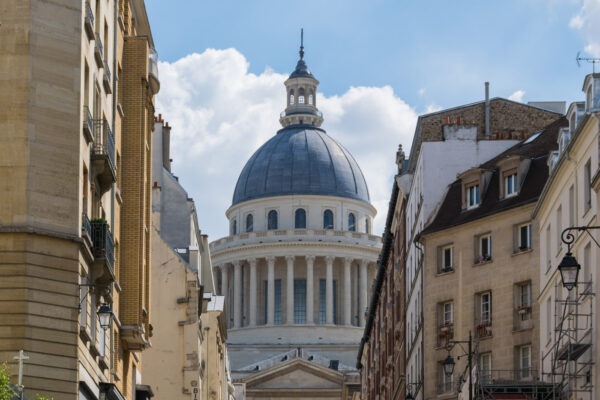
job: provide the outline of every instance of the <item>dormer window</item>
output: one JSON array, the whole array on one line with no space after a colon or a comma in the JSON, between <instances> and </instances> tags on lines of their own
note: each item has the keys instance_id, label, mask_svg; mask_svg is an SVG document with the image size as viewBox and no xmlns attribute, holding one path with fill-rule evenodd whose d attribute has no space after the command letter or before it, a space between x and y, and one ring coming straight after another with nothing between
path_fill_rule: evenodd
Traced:
<instances>
[{"instance_id":1,"label":"dormer window","mask_svg":"<svg viewBox=\"0 0 600 400\"><path fill-rule=\"evenodd\" d=\"M466 190L467 209L476 208L479 204L479 184L474 184L467 187Z\"/></svg>"},{"instance_id":2,"label":"dormer window","mask_svg":"<svg viewBox=\"0 0 600 400\"><path fill-rule=\"evenodd\" d=\"M518 192L518 183L517 174L518 173L515 172L505 175L504 179L505 189L505 197L510 197L516 195Z\"/></svg>"}]
</instances>

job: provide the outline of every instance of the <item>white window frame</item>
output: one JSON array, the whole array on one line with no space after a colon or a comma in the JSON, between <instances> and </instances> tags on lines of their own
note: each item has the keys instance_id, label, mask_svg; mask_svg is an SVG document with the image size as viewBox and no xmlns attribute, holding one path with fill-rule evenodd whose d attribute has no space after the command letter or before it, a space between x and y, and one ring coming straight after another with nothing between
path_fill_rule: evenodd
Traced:
<instances>
[{"instance_id":1,"label":"white window frame","mask_svg":"<svg viewBox=\"0 0 600 400\"><path fill-rule=\"evenodd\" d=\"M532 349L530 344L519 347L519 377L522 379L531 377L531 351Z\"/></svg>"},{"instance_id":2,"label":"white window frame","mask_svg":"<svg viewBox=\"0 0 600 400\"><path fill-rule=\"evenodd\" d=\"M479 254L480 260L485 261L485 257L488 256L490 261L492 258L492 238L491 234L484 234L479 237ZM489 254L484 255L483 250L483 244L484 240L487 241L488 253Z\"/></svg>"},{"instance_id":3,"label":"white window frame","mask_svg":"<svg viewBox=\"0 0 600 400\"><path fill-rule=\"evenodd\" d=\"M505 175L504 179L504 183L505 197L506 198L514 196L518 194L518 176L517 172L515 172Z\"/></svg>"},{"instance_id":4,"label":"white window frame","mask_svg":"<svg viewBox=\"0 0 600 400\"><path fill-rule=\"evenodd\" d=\"M466 187L466 201L467 209L471 209L475 208L479 206L479 184L472 184Z\"/></svg>"},{"instance_id":5,"label":"white window frame","mask_svg":"<svg viewBox=\"0 0 600 400\"><path fill-rule=\"evenodd\" d=\"M452 325L453 323L453 303L454 302L451 301L443 303L442 307L443 311L443 321L444 325Z\"/></svg>"},{"instance_id":6,"label":"white window frame","mask_svg":"<svg viewBox=\"0 0 600 400\"><path fill-rule=\"evenodd\" d=\"M491 306L492 306L491 292L485 292L480 294L480 312L481 324L490 324L492 319L492 310ZM484 305L487 304L487 310L484 310ZM487 301L483 300L487 297ZM487 314L487 317L484 316Z\"/></svg>"},{"instance_id":7,"label":"white window frame","mask_svg":"<svg viewBox=\"0 0 600 400\"><path fill-rule=\"evenodd\" d=\"M532 227L531 223L525 223L527 224L522 224L518 226L518 248L521 252L522 251L528 250L532 248ZM524 249L523 246L523 234L522 229L525 228L527 233L526 232L527 235L525 239L526 245Z\"/></svg>"},{"instance_id":8,"label":"white window frame","mask_svg":"<svg viewBox=\"0 0 600 400\"><path fill-rule=\"evenodd\" d=\"M480 363L481 379L485 381L487 380L487 381L491 380L492 368L492 354L491 352L487 352L485 353L481 353L479 363Z\"/></svg>"},{"instance_id":9,"label":"white window frame","mask_svg":"<svg viewBox=\"0 0 600 400\"><path fill-rule=\"evenodd\" d=\"M530 282L519 285L519 302L521 307L531 307L532 305L532 286Z\"/></svg>"},{"instance_id":10,"label":"white window frame","mask_svg":"<svg viewBox=\"0 0 600 400\"><path fill-rule=\"evenodd\" d=\"M440 272L445 272L447 271L443 271L447 269L453 270L454 269L453 260L453 247L454 246L450 245L449 246L445 246L441 248L442 256L442 271ZM448 266L446 263L446 253L448 250L450 257L450 263Z\"/></svg>"}]
</instances>

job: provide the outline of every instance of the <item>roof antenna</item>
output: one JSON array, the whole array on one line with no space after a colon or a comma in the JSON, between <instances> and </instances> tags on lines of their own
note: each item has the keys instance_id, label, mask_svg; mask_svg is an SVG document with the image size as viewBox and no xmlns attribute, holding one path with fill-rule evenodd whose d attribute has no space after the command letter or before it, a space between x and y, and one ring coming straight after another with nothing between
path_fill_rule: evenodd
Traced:
<instances>
[{"instance_id":1,"label":"roof antenna","mask_svg":"<svg viewBox=\"0 0 600 400\"><path fill-rule=\"evenodd\" d=\"M302 61L304 54L303 37L303 28L301 28L301 39L300 54L300 58Z\"/></svg>"},{"instance_id":2,"label":"roof antenna","mask_svg":"<svg viewBox=\"0 0 600 400\"><path fill-rule=\"evenodd\" d=\"M578 52L576 57L576 61L579 68L581 65L580 61L587 61L588 63L592 63L593 67L593 73L595 73L595 65L596 63L600 63L600 58L582 57L581 56L581 52Z\"/></svg>"}]
</instances>

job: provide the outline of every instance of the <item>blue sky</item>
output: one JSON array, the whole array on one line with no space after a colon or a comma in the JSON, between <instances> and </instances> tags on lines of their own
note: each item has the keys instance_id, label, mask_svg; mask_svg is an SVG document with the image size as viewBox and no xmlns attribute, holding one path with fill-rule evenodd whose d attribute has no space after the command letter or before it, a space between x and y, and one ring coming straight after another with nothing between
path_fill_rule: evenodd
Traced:
<instances>
[{"instance_id":1,"label":"blue sky","mask_svg":"<svg viewBox=\"0 0 600 400\"><path fill-rule=\"evenodd\" d=\"M226 234L225 212L238 175L245 161L262 142L276 132L278 114L283 108L283 88L280 84L297 62L300 28L304 27L306 58L309 67L321 83L319 91L327 99L321 104L331 117L323 127L350 149L367 175L374 176L377 171L370 163L373 153L364 153L357 133L347 134L343 131L359 124L377 142L379 132L392 129L380 145L388 147L384 182L368 182L380 205L375 228L382 227L389 181L393 173L393 153L400 142L408 150L416 116L429 110L450 107L481 100L484 94L484 81L490 81L492 96L508 97L515 94L521 101L562 100L569 102L582 99L580 91L584 76L591 71L591 65L577 66L574 59L578 51L600 54L600 32L593 22L600 20L600 0L406 1L371 0L367 1L311 0L293 2L259 0L251 1L145 0L160 60L162 90L157 97L158 109L174 126L174 137L180 132L181 141L174 145L174 169L200 208L207 207L206 215L200 215L212 239ZM230 125L248 126L247 119L223 113L213 91L238 90L237 96L262 104L265 122L252 126L269 132L250 133L252 148L237 149L222 136ZM227 166L204 165L202 169L227 168L227 173L197 172L207 150L190 153L184 144L185 140L225 141L222 147L213 147L210 151L235 151L239 153ZM368 99L396 111L361 117L345 112L360 104L364 110ZM240 74L230 89L226 78L221 79L221 86L210 84L231 67ZM207 187L225 186L221 198L208 200L203 189ZM394 140L393 127L388 127L391 114L401 117L395 124L402 126ZM256 93L248 94L243 85L255 87ZM186 85L197 85L198 90L186 92ZM178 87L178 91L165 89L166 85ZM361 92L351 92L352 87L366 89ZM184 58L196 52L202 57ZM218 49L217 53L207 53L205 49ZM333 118L340 108L339 119Z\"/></svg>"}]
</instances>

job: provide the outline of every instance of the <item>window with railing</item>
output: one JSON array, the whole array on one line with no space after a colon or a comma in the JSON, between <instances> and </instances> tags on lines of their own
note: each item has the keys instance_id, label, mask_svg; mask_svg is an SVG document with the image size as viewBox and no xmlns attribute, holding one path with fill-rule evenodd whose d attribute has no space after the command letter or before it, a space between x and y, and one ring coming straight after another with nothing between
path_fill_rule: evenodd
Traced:
<instances>
[{"instance_id":1,"label":"window with railing","mask_svg":"<svg viewBox=\"0 0 600 400\"><path fill-rule=\"evenodd\" d=\"M479 236L477 241L478 243L478 251L476 259L476 263L482 263L487 262L492 260L492 238L491 234L486 234Z\"/></svg>"},{"instance_id":2,"label":"window with railing","mask_svg":"<svg viewBox=\"0 0 600 400\"><path fill-rule=\"evenodd\" d=\"M270 230L274 230L278 229L278 214L276 210L271 210L268 212L267 223L267 229Z\"/></svg>"},{"instance_id":3,"label":"window with railing","mask_svg":"<svg viewBox=\"0 0 600 400\"><path fill-rule=\"evenodd\" d=\"M481 353L479 359L479 378L482 383L491 383L492 377L492 355L491 351L486 353Z\"/></svg>"},{"instance_id":4,"label":"window with railing","mask_svg":"<svg viewBox=\"0 0 600 400\"><path fill-rule=\"evenodd\" d=\"M453 314L453 301L448 301L446 302L438 303L437 308L438 318L437 316L438 328L438 337L437 343L438 347L445 346L454 337Z\"/></svg>"},{"instance_id":5,"label":"window with railing","mask_svg":"<svg viewBox=\"0 0 600 400\"><path fill-rule=\"evenodd\" d=\"M517 240L518 246L518 251L525 251L531 249L532 243L532 234L531 223L521 224L523 225L518 226L518 236Z\"/></svg>"},{"instance_id":6,"label":"window with railing","mask_svg":"<svg viewBox=\"0 0 600 400\"><path fill-rule=\"evenodd\" d=\"M438 247L438 265L437 272L440 273L450 272L454 270L453 255L453 245L447 245Z\"/></svg>"},{"instance_id":7,"label":"window with railing","mask_svg":"<svg viewBox=\"0 0 600 400\"><path fill-rule=\"evenodd\" d=\"M475 185L471 185L466 188L466 199L467 209L476 208L479 204L480 199L479 194L479 186L480 185L476 184Z\"/></svg>"},{"instance_id":8,"label":"window with railing","mask_svg":"<svg viewBox=\"0 0 600 400\"><path fill-rule=\"evenodd\" d=\"M306 324L306 279L294 279L294 324Z\"/></svg>"},{"instance_id":9,"label":"window with railing","mask_svg":"<svg viewBox=\"0 0 600 400\"><path fill-rule=\"evenodd\" d=\"M519 371L518 375L520 379L526 379L531 378L531 345L527 344L529 345L524 345L519 347L518 351L519 355Z\"/></svg>"},{"instance_id":10,"label":"window with railing","mask_svg":"<svg viewBox=\"0 0 600 400\"><path fill-rule=\"evenodd\" d=\"M492 336L492 296L491 292L484 292L476 295L476 329L478 337L483 338Z\"/></svg>"},{"instance_id":11,"label":"window with railing","mask_svg":"<svg viewBox=\"0 0 600 400\"><path fill-rule=\"evenodd\" d=\"M514 330L521 330L533 328L532 317L532 287L531 282L524 282L519 284L515 285L515 323Z\"/></svg>"},{"instance_id":12,"label":"window with railing","mask_svg":"<svg viewBox=\"0 0 600 400\"><path fill-rule=\"evenodd\" d=\"M453 375L448 376L445 372L444 365L443 361L438 362L437 371L438 378L437 389L437 394L444 394L449 393L453 391Z\"/></svg>"}]
</instances>

